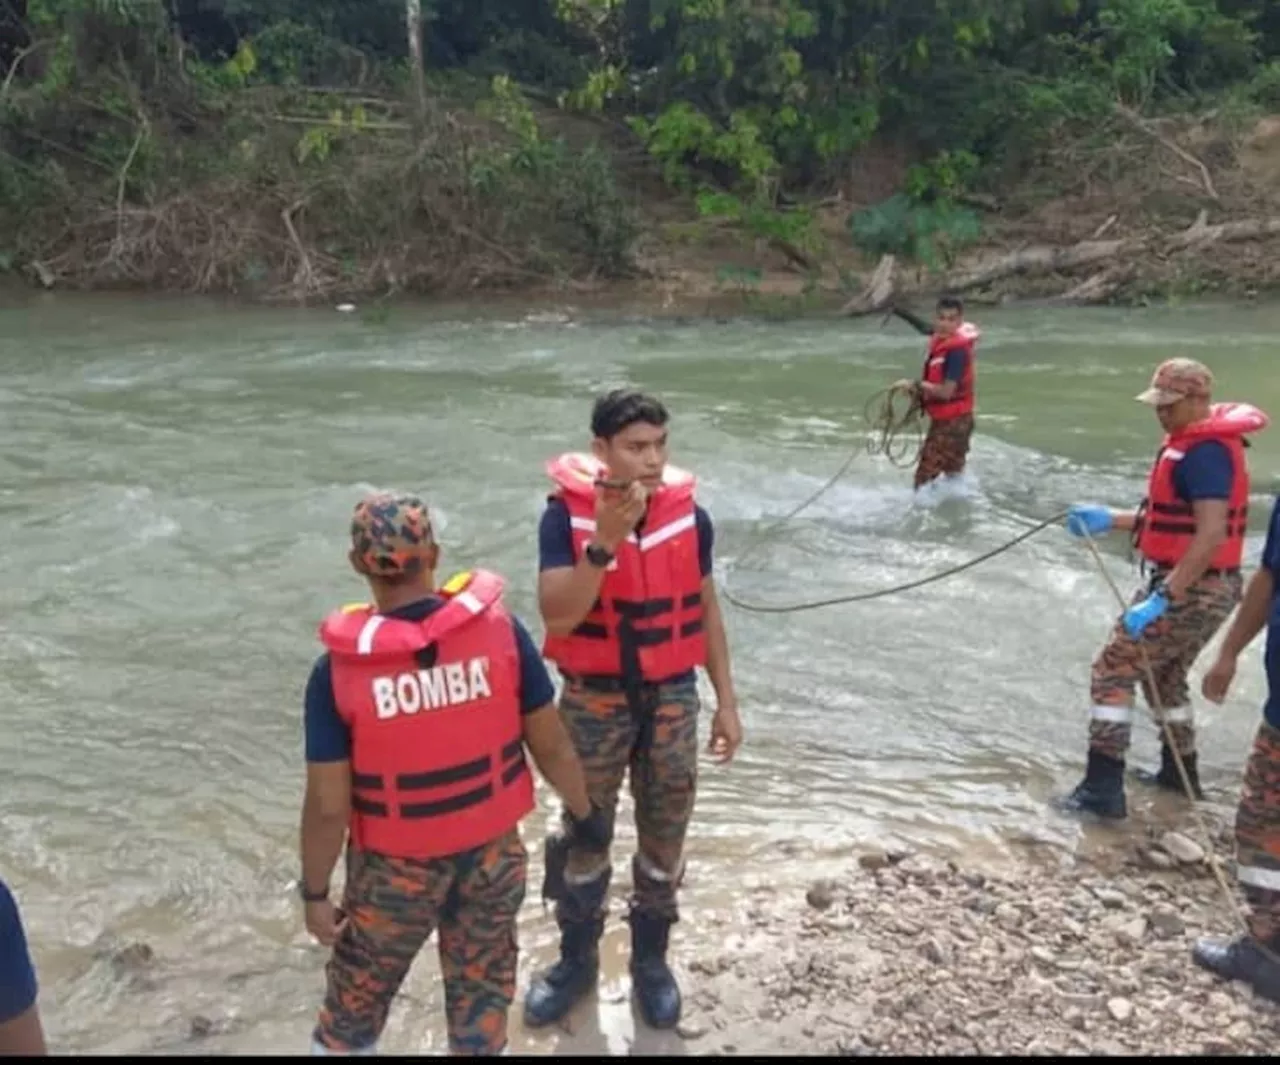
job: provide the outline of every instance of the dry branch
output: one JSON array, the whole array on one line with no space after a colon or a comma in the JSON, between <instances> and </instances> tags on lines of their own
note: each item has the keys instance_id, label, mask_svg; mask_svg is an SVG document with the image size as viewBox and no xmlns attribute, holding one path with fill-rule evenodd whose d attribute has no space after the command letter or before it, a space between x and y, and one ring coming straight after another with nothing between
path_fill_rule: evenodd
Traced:
<instances>
[{"instance_id":1,"label":"dry branch","mask_svg":"<svg viewBox=\"0 0 1280 1065\"><path fill-rule=\"evenodd\" d=\"M300 264L294 276L295 283L301 280L304 292L310 292L314 286L314 273L311 260L293 222L293 214L305 205L305 200L300 200L281 211L281 217L293 245L300 259Z\"/></svg>"},{"instance_id":2,"label":"dry branch","mask_svg":"<svg viewBox=\"0 0 1280 1065\"><path fill-rule=\"evenodd\" d=\"M45 41L37 41L17 51L11 63L4 79L0 86L0 104L6 98L20 66L24 60L44 46Z\"/></svg>"},{"instance_id":3,"label":"dry branch","mask_svg":"<svg viewBox=\"0 0 1280 1065\"><path fill-rule=\"evenodd\" d=\"M412 128L409 124L395 121L364 121L357 124L352 122L334 123L326 116L271 115L271 120L283 124L304 125L310 127L322 126L331 128L354 129L361 131L386 131L407 132Z\"/></svg>"},{"instance_id":4,"label":"dry branch","mask_svg":"<svg viewBox=\"0 0 1280 1065\"><path fill-rule=\"evenodd\" d=\"M842 308L841 314L855 316L874 313L885 308L894 295L896 258L891 255L885 255L881 259L863 292L849 300Z\"/></svg>"},{"instance_id":5,"label":"dry branch","mask_svg":"<svg viewBox=\"0 0 1280 1065\"><path fill-rule=\"evenodd\" d=\"M1137 129L1154 139L1184 162L1196 169L1200 176L1200 184L1206 194L1216 202L1221 202L1209 170L1202 161L1172 141L1136 112L1117 101L1113 106L1116 113Z\"/></svg>"},{"instance_id":6,"label":"dry branch","mask_svg":"<svg viewBox=\"0 0 1280 1065\"><path fill-rule=\"evenodd\" d=\"M146 117L140 114L138 128L130 150L117 175L116 217L116 236L113 250L118 251L123 244L124 204L128 175L142 143L150 130Z\"/></svg>"}]
</instances>

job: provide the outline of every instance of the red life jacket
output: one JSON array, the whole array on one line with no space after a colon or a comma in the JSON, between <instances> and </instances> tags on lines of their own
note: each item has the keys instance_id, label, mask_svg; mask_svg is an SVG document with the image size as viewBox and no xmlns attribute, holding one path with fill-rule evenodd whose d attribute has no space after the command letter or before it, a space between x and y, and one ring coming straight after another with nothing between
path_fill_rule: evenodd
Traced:
<instances>
[{"instance_id":1,"label":"red life jacket","mask_svg":"<svg viewBox=\"0 0 1280 1065\"><path fill-rule=\"evenodd\" d=\"M1209 563L1211 569L1230 570L1240 568L1247 527L1250 480L1244 453L1244 435L1265 429L1270 418L1258 408L1245 403L1220 403L1212 405L1208 417L1164 438L1149 476L1147 492L1135 526L1135 542L1138 550L1149 562L1172 567L1180 561L1194 538L1196 527L1193 506L1179 497L1176 491L1174 477L1176 466L1189 448L1201 442L1215 440L1225 445L1231 457L1233 476L1228 505L1226 537L1215 551Z\"/></svg>"},{"instance_id":2,"label":"red life jacket","mask_svg":"<svg viewBox=\"0 0 1280 1065\"><path fill-rule=\"evenodd\" d=\"M706 663L706 655L693 475L667 465L662 486L650 496L644 524L620 546L603 579L599 597L584 620L568 636L546 636L542 653L568 675L623 676L621 626L628 622L632 630L642 679L651 682L666 680ZM595 477L607 475L604 465L588 454L566 454L549 462L545 468L559 489L548 498L562 500L568 508L576 558L595 534Z\"/></svg>"},{"instance_id":3,"label":"red life jacket","mask_svg":"<svg viewBox=\"0 0 1280 1065\"><path fill-rule=\"evenodd\" d=\"M360 603L331 613L320 626L320 637L330 653L333 690L339 712L351 731L352 808L351 837L355 847L394 857L428 859L459 853L486 844L514 827L534 806L533 780L524 759L520 706L518 652L511 618L501 602L502 578L482 570L453 578L441 592L447 601L421 622L384 616Z\"/></svg>"},{"instance_id":4,"label":"red life jacket","mask_svg":"<svg viewBox=\"0 0 1280 1065\"><path fill-rule=\"evenodd\" d=\"M963 373L951 398L946 400L922 398L922 407L933 421L947 420L973 413L975 404L975 344L981 333L973 323L964 322L953 336L941 337L936 334L930 336L922 377L926 383L940 386L945 383L945 367L947 355L952 351L961 351L964 361Z\"/></svg>"}]
</instances>

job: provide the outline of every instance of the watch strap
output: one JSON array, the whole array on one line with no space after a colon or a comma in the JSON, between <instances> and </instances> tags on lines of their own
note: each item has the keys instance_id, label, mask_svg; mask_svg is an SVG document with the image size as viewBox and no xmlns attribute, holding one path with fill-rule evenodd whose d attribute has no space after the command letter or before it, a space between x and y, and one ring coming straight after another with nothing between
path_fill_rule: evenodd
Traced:
<instances>
[{"instance_id":1,"label":"watch strap","mask_svg":"<svg viewBox=\"0 0 1280 1065\"><path fill-rule=\"evenodd\" d=\"M585 557L594 566L602 568L610 564L614 560L615 554L601 545L593 542L587 544L584 550Z\"/></svg>"},{"instance_id":2,"label":"watch strap","mask_svg":"<svg viewBox=\"0 0 1280 1065\"><path fill-rule=\"evenodd\" d=\"M311 903L327 901L329 899L330 891L328 884L322 891L316 892L309 891L304 878L299 878L298 885L298 891L300 896L304 902Z\"/></svg>"}]
</instances>

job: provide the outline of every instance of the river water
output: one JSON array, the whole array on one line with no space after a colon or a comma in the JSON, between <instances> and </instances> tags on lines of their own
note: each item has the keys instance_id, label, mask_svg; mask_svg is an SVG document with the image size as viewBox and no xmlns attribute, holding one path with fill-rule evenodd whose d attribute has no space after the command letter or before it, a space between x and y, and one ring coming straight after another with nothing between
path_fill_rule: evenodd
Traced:
<instances>
[{"instance_id":1,"label":"river water","mask_svg":"<svg viewBox=\"0 0 1280 1065\"><path fill-rule=\"evenodd\" d=\"M866 395L918 366L921 341L900 322L782 323L528 318L519 309L397 310L380 322L332 312L235 309L186 301L24 295L0 308L0 872L20 895L43 985L46 1027L58 1051L119 1052L304 1052L322 986L323 954L302 931L292 886L303 768L300 694L317 647L317 620L334 605L364 596L346 563L346 521L354 501L372 486L420 491L436 507L448 573L482 562L510 579L510 600L534 630L535 529L546 489L541 463L556 451L584 446L595 392L625 382L658 392L673 410L673 461L696 470L717 528L718 568L740 596L777 603L866 591L958 564L1079 500L1132 504L1140 493L1159 430L1133 399L1157 361L1180 352L1203 359L1217 371L1221 398L1249 399L1280 415L1280 307L981 312L980 412L970 474L956 490L914 499L908 476L882 459L861 459L764 557L727 573L761 521L784 513L814 491L863 439ZM703 772L675 958L724 943L700 914L734 921L754 885L797 890L863 845L904 843L996 859L1136 833L1154 798L1131 789L1132 829L1084 829L1046 809L1046 799L1072 785L1084 760L1088 665L1116 610L1088 552L1054 527L996 560L932 587L871 603L787 615L757 615L726 606L747 742L732 766ZM657 1049L680 1053L669 1037L634 1034L625 1001L625 926L617 918L629 879L630 801L624 797L601 1013L572 1036L524 1033L513 1016L513 1049L589 1053ZM1257 646L1226 707L1200 706L1202 762L1210 791L1231 802L1263 694ZM383 1050L439 1052L445 1043L432 953L423 956L393 1014ZM532 885L522 928L521 987L553 955L556 932L539 905L540 842L554 808L546 789L526 826ZM1255 440L1251 565L1280 472L1280 428ZM147 966L122 962L119 949L145 942L155 954ZM1133 581L1120 543L1106 558L1125 588ZM1138 755L1156 752L1155 732L1135 734ZM213 1035L189 1040L192 1018L212 1022Z\"/></svg>"}]
</instances>

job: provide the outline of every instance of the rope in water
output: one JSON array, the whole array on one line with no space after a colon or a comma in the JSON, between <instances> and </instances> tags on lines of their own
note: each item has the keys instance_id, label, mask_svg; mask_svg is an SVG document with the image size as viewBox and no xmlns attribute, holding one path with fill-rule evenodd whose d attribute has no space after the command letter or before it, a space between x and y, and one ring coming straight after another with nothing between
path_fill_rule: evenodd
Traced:
<instances>
[{"instance_id":1,"label":"rope in water","mask_svg":"<svg viewBox=\"0 0 1280 1065\"><path fill-rule=\"evenodd\" d=\"M865 449L869 455L883 455L898 468L915 464L923 441L921 410L914 400L903 410L896 409L894 399L901 393L885 390L869 398L863 416L873 430ZM793 604L761 604L742 600L725 584L720 594L733 605L753 613L789 614L827 606L871 601L902 593L948 579L1008 551L1065 518L1066 510L1038 522L1015 538L961 564L912 581L877 590ZM1138 644L1152 707L1171 752L1210 868L1237 927L1248 935L1247 924L1236 902L1235 895L1214 853L1213 837L1197 809L1194 789L1162 706L1146 644ZM847 472L862 450L855 447L833 476L808 498L763 530L735 562L740 565L753 551L829 491ZM1085 540L1100 573L1114 595L1122 612L1129 606L1128 601L1110 573L1094 539L1086 534ZM914 432L916 440L903 443L903 439Z\"/></svg>"},{"instance_id":2,"label":"rope in water","mask_svg":"<svg viewBox=\"0 0 1280 1065\"><path fill-rule=\"evenodd\" d=\"M923 413L918 403L891 389L886 389L871 395L864 408L864 418L872 431L864 447L853 448L839 469L818 489L798 505L759 532L730 566L730 572L740 566L778 532L834 487L848 471L860 454L885 456L898 469L915 466L923 443ZM771 614L789 614L830 606L871 601L896 595L948 579L1001 555L1063 519L1066 512L1060 512L1035 524L1025 532L991 550L957 565L928 576L882 589L791 604L765 604L742 599L728 585L728 573L720 591L721 596L735 606L752 613Z\"/></svg>"}]
</instances>

